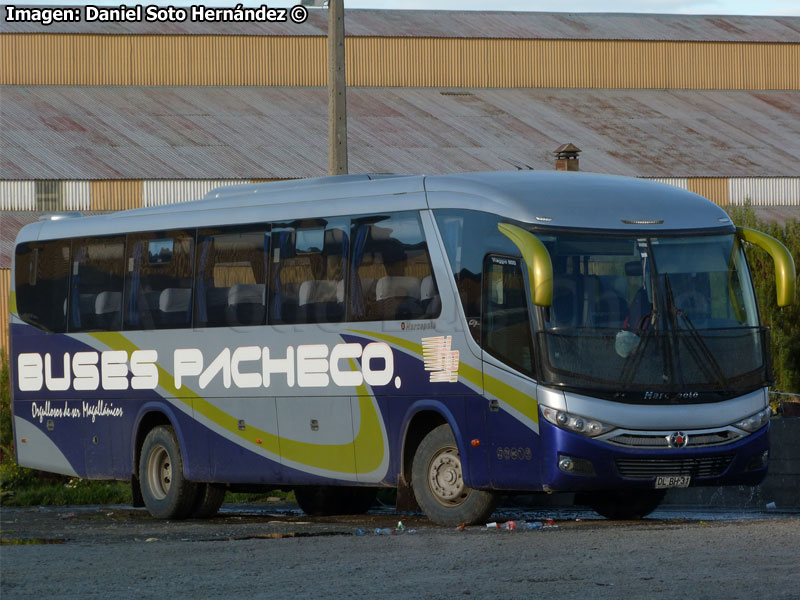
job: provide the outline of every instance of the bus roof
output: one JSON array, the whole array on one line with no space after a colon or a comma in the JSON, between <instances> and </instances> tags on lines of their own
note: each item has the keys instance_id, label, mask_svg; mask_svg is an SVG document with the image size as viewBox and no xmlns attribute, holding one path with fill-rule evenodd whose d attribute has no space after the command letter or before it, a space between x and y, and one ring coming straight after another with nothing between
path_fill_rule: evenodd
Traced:
<instances>
[{"instance_id":1,"label":"bus roof","mask_svg":"<svg viewBox=\"0 0 800 600\"><path fill-rule=\"evenodd\" d=\"M438 175L351 175L229 186L211 190L203 200L143 208L97 216L44 221L22 228L16 243L33 240L195 227L213 226L426 209L455 208L487 212L543 227L601 230L644 233L662 231L709 230L733 231L732 221L721 208L701 196L673 186L640 179L588 173L546 171L515 171Z\"/></svg>"},{"instance_id":2,"label":"bus roof","mask_svg":"<svg viewBox=\"0 0 800 600\"><path fill-rule=\"evenodd\" d=\"M514 171L508 172L470 173L426 177L425 183L430 208L465 208L484 211L545 227L648 232L664 231L721 229L728 232L735 229L725 210L700 195L669 185L642 179L582 172L544 171Z\"/></svg>"}]
</instances>

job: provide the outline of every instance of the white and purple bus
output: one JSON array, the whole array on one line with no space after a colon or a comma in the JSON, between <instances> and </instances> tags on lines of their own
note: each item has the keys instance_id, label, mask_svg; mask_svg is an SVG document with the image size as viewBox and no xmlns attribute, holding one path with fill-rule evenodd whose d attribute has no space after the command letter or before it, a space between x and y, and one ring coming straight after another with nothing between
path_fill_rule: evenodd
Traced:
<instances>
[{"instance_id":1,"label":"white and purple bus","mask_svg":"<svg viewBox=\"0 0 800 600\"><path fill-rule=\"evenodd\" d=\"M158 518L209 517L217 512L227 489L294 488L300 506L309 513L358 513L368 509L379 487L401 487L435 523L479 523L491 514L502 491L571 492L609 518L641 517L654 510L669 487L758 484L767 472L770 372L768 331L761 325L742 244L753 243L765 248L776 262L778 305L794 301L794 263L785 248L765 234L736 227L721 208L690 192L648 181L581 173L516 172L429 176L346 176L220 188L197 201L89 217L62 214L23 228L16 241L11 297L11 350L15 444L19 465L86 478L130 480L136 503Z\"/></svg>"}]
</instances>

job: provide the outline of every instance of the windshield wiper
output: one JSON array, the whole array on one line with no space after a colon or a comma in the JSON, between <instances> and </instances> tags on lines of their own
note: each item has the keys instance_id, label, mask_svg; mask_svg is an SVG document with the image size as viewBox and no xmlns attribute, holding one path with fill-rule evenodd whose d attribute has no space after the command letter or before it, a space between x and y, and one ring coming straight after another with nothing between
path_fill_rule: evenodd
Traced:
<instances>
[{"instance_id":1,"label":"windshield wiper","mask_svg":"<svg viewBox=\"0 0 800 600\"><path fill-rule=\"evenodd\" d=\"M673 332L679 332L678 319L681 318L684 322L693 342L696 344L696 348L687 343L687 349L706 377L714 376L724 391L728 390L722 369L688 315L684 309L676 306L668 276L665 272L664 276L665 284L665 293L670 324ZM680 347L676 345L677 354L680 358Z\"/></svg>"},{"instance_id":2,"label":"windshield wiper","mask_svg":"<svg viewBox=\"0 0 800 600\"><path fill-rule=\"evenodd\" d=\"M641 331L637 335L639 339L636 344L625 358L620 374L620 387L624 392L628 387L633 381L645 356L647 347L649 344L651 337L650 333L646 331Z\"/></svg>"}]
</instances>

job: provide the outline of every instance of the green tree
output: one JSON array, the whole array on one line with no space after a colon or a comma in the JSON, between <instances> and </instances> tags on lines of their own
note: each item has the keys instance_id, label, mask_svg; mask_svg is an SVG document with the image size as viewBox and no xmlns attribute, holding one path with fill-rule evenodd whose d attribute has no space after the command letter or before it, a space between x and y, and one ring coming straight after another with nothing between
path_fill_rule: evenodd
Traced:
<instances>
[{"instance_id":1,"label":"green tree","mask_svg":"<svg viewBox=\"0 0 800 600\"><path fill-rule=\"evenodd\" d=\"M800 392L800 302L788 307L778 308L776 302L775 268L772 260L766 252L757 247L747 245L746 253L756 291L762 322L771 329L771 349L776 391L795 393ZM735 224L764 232L781 241L791 253L796 265L800 267L800 221L791 218L784 224L768 223L758 218L751 206L731 206L728 211ZM796 289L800 291L800 276L795 282Z\"/></svg>"}]
</instances>

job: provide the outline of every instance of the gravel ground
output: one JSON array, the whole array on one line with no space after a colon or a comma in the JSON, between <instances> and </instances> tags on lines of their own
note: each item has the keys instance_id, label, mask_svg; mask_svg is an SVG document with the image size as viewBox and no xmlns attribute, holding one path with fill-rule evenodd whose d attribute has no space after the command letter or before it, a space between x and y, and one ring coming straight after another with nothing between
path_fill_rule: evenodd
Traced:
<instances>
[{"instance_id":1,"label":"gravel ground","mask_svg":"<svg viewBox=\"0 0 800 600\"><path fill-rule=\"evenodd\" d=\"M636 522L614 522L593 518L589 511L501 512L498 520L515 517L536 520L554 516L556 527L512 532L475 527L462 531L434 526L421 516L382 511L364 516L308 519L290 506L227 505L219 517L206 521L163 522L150 519L145 511L121 507L2 509L1 521L3 546L0 552L0 589L3 599L56 597L229 598L531 598L558 596L559 600L597 598L800 599L800 516L660 511L652 518ZM398 535L375 535L375 529L394 527L401 518L407 531Z\"/></svg>"}]
</instances>

